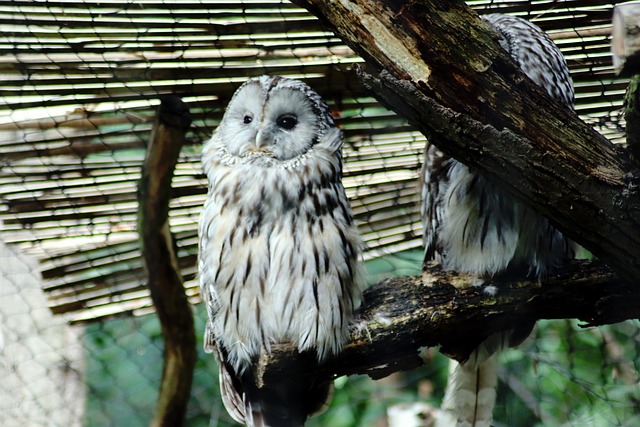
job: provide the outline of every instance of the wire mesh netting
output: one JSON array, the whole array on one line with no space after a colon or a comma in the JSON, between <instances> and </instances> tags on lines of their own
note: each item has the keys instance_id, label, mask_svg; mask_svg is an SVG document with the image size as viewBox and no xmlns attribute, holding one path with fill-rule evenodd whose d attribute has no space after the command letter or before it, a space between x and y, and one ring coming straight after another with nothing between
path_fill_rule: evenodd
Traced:
<instances>
[{"instance_id":1,"label":"wire mesh netting","mask_svg":"<svg viewBox=\"0 0 640 427\"><path fill-rule=\"evenodd\" d=\"M136 233L137 183L155 113L162 95L181 95L194 119L174 175L170 220L188 296L196 304L199 300L195 278L198 218L207 187L199 163L201 146L217 125L234 90L251 75L278 74L305 80L326 99L345 135L345 186L366 244L370 283L391 275L418 274L421 264L417 180L426 138L378 103L361 86L352 69L363 60L303 9L283 1L55 1L0 0L0 70L0 220L2 224L0 268L0 425L146 425L151 420L161 374L163 344L146 286ZM582 329L574 322L542 322L527 346L502 354L502 369L496 425L640 425L638 383L640 325L636 321L595 329ZM624 142L624 122L620 112L627 81L614 77L610 53L611 1L467 1L480 13L507 12L528 18L548 32L566 56L576 86L576 110L584 120L614 142ZM446 379L446 359L430 350L431 363L416 371L373 382L365 378L339 379L331 410L309 422L313 425L384 425L386 407L392 404L425 400L438 407ZM218 397L216 370L210 355L199 354L187 425L231 425ZM197 336L201 338L204 315L196 305Z\"/></svg>"}]
</instances>

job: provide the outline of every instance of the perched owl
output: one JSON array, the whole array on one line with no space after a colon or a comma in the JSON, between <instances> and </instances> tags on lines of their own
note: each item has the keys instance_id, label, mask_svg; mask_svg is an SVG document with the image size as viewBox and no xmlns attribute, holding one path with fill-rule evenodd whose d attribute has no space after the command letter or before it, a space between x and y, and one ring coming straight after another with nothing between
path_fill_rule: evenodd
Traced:
<instances>
[{"instance_id":1,"label":"perched owl","mask_svg":"<svg viewBox=\"0 0 640 427\"><path fill-rule=\"evenodd\" d=\"M209 183L208 194L199 223L199 274L201 295L208 312L205 348L218 356L222 397L227 410L234 419L250 426L302 426L309 415L322 409L331 392L332 382L286 376L277 383L260 388L256 386L251 365L275 343L291 343L301 352L311 353L314 362L339 352L347 336L350 318L360 299L363 276L361 270L361 242L342 183L342 133L336 127L328 107L316 92L302 82L277 76L264 76L248 80L234 94L219 126L204 147L202 162Z\"/></svg>"},{"instance_id":2,"label":"perched owl","mask_svg":"<svg viewBox=\"0 0 640 427\"><path fill-rule=\"evenodd\" d=\"M422 174L424 180L422 191L422 214L425 248L425 261L438 260L445 269L487 277L508 276L512 278L541 277L564 260L573 256L572 244L543 217L502 190L489 179L477 174L458 161L442 153L434 145L427 145ZM548 36L536 26L520 18L497 13L482 17L499 33L501 45L512 57L529 78L567 106L572 107L574 93L566 62L560 51ZM518 338L506 332L490 337L463 366L453 362L443 408L451 418L446 425L470 426L487 426L491 423L497 378L494 352L510 344L517 344Z\"/></svg>"}]
</instances>

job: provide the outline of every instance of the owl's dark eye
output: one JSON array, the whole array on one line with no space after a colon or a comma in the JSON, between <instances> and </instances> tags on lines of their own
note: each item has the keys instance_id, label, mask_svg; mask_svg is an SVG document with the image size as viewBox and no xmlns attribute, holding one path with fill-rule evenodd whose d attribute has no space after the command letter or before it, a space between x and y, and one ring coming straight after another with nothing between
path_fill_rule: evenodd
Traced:
<instances>
[{"instance_id":1,"label":"owl's dark eye","mask_svg":"<svg viewBox=\"0 0 640 427\"><path fill-rule=\"evenodd\" d=\"M248 115L245 115L243 119L243 123L246 124L247 124L251 123L253 119L252 116Z\"/></svg>"},{"instance_id":2,"label":"owl's dark eye","mask_svg":"<svg viewBox=\"0 0 640 427\"><path fill-rule=\"evenodd\" d=\"M276 121L277 125L282 128L288 130L290 130L294 128L297 124L298 123L297 116L293 114L286 114L279 116Z\"/></svg>"}]
</instances>

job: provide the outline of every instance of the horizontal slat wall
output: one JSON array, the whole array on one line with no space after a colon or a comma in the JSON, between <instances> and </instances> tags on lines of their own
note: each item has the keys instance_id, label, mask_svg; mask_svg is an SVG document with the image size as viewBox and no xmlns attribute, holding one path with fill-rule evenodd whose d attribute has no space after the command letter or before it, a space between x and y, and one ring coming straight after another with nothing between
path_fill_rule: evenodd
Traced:
<instances>
[{"instance_id":1,"label":"horizontal slat wall","mask_svg":"<svg viewBox=\"0 0 640 427\"><path fill-rule=\"evenodd\" d=\"M0 0L0 189L2 239L40 258L51 309L73 321L86 321L127 313L147 313L151 305L145 285L136 232L136 187L154 114L162 94L179 94L190 107L194 122L176 169L170 219L179 250L180 263L189 297L196 302L195 264L197 249L196 225L207 185L199 164L201 146L215 128L232 93L248 77L268 73L303 78L327 100L345 134L345 185L367 247L367 258L420 246L417 180L425 139L402 120L382 107L360 85L351 68L362 60L304 10L282 1L186 1L169 4L156 0L143 0L132 3L110 0L33 2L29 0ZM565 52L576 86L576 108L581 117L616 142L622 140L619 110L626 83L613 77L609 48L611 2L574 0L520 2L468 1L479 13L504 12L520 15L542 26Z\"/></svg>"},{"instance_id":2,"label":"horizontal slat wall","mask_svg":"<svg viewBox=\"0 0 640 427\"><path fill-rule=\"evenodd\" d=\"M623 96L627 85L628 79L617 79L613 72L610 48L610 38L612 10L617 2L597 0L524 1L523 1L472 0L467 2L480 13L507 13L517 15L533 22L547 32L560 48L567 59L576 90L576 110L584 120L612 141L620 143L624 141L623 133L624 123L620 112Z\"/></svg>"}]
</instances>

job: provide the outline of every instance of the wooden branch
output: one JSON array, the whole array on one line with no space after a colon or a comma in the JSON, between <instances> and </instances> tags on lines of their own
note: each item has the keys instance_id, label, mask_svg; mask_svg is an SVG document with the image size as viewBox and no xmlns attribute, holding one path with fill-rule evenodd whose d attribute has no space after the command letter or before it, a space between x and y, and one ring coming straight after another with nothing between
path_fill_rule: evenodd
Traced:
<instances>
[{"instance_id":1,"label":"wooden branch","mask_svg":"<svg viewBox=\"0 0 640 427\"><path fill-rule=\"evenodd\" d=\"M157 407L151 426L184 426L196 357L194 322L190 305L185 294L177 257L169 228L168 216L172 177L180 150L191 122L187 106L178 97L162 99L153 128L139 186L138 228L142 254L150 292L161 325L164 338L164 366Z\"/></svg>"},{"instance_id":2,"label":"wooden branch","mask_svg":"<svg viewBox=\"0 0 640 427\"><path fill-rule=\"evenodd\" d=\"M328 361L315 372L291 372L289 362L293 349L285 345L274 346L270 357L262 361L256 371L262 373L264 383L281 375L285 365L289 370L286 375L308 375L312 376L366 374L376 379L400 370L410 370L423 363L418 353L420 347L440 346L440 351L462 362L488 335L542 319L581 319L585 326L603 325L640 317L640 287L622 280L602 263L575 260L543 282L531 281L500 283L487 281L478 286L476 277L442 271L438 265L431 265L421 277L403 277L386 280L366 290L363 305L357 312L351 339L340 355ZM490 285L497 285L498 291L493 295L484 290Z\"/></svg>"},{"instance_id":3,"label":"wooden branch","mask_svg":"<svg viewBox=\"0 0 640 427\"><path fill-rule=\"evenodd\" d=\"M612 43L613 64L616 72L619 76L629 76L640 73L640 3L635 2L618 5L614 8L612 23Z\"/></svg>"},{"instance_id":4,"label":"wooden branch","mask_svg":"<svg viewBox=\"0 0 640 427\"><path fill-rule=\"evenodd\" d=\"M293 0L320 18L372 66L386 72L366 82L378 100L402 116L428 136L432 135L438 147L488 177L550 219L557 227L629 279L640 283L640 173L626 150L612 144L578 118L575 113L551 98L521 73L509 56L497 43L493 30L460 0L435 0L426 2L381 0Z\"/></svg>"}]
</instances>

